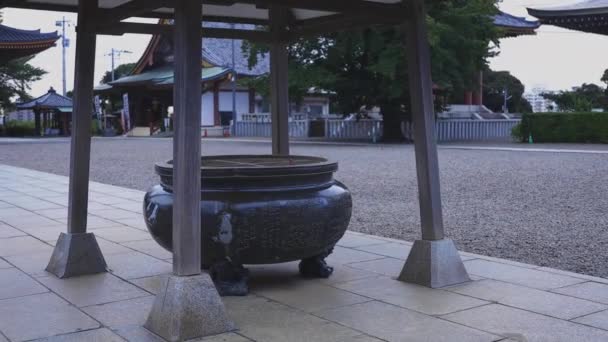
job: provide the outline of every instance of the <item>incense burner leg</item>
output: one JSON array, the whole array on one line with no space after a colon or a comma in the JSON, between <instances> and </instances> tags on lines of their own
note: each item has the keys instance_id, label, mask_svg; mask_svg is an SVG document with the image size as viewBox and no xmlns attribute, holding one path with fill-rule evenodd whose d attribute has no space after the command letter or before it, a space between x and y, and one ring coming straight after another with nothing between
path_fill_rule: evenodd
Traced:
<instances>
[{"instance_id":1,"label":"incense burner leg","mask_svg":"<svg viewBox=\"0 0 608 342\"><path fill-rule=\"evenodd\" d=\"M300 274L304 277L317 278L328 278L334 272L334 268L326 263L325 258L330 255L333 251L333 247L325 252L315 256L308 258L302 259L299 265L299 270Z\"/></svg>"},{"instance_id":2,"label":"incense burner leg","mask_svg":"<svg viewBox=\"0 0 608 342\"><path fill-rule=\"evenodd\" d=\"M220 295L223 296L244 296L248 294L249 290L248 284L249 276L249 270L244 267L240 264L234 263L225 259L210 266L210 274Z\"/></svg>"}]
</instances>

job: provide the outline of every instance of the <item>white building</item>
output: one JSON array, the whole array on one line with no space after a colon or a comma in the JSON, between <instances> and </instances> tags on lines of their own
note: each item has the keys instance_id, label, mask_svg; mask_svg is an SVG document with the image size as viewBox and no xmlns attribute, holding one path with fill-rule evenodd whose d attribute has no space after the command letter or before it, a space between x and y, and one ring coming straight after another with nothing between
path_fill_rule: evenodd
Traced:
<instances>
[{"instance_id":1,"label":"white building","mask_svg":"<svg viewBox=\"0 0 608 342\"><path fill-rule=\"evenodd\" d=\"M531 104L533 112L537 113L538 112L554 112L558 110L557 106L554 102L543 97L541 94L546 93L552 93L554 92L538 87L534 87L531 91L524 94L524 98Z\"/></svg>"}]
</instances>

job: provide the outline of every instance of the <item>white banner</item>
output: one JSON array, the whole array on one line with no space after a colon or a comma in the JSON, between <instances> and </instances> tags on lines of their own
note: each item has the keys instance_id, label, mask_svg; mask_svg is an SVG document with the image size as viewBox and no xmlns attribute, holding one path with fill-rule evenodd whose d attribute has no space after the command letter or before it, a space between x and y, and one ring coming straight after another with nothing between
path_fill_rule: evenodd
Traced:
<instances>
[{"instance_id":1,"label":"white banner","mask_svg":"<svg viewBox=\"0 0 608 342\"><path fill-rule=\"evenodd\" d=\"M123 130L125 134L130 131L130 121L129 102L128 93L124 93L123 96L123 105L122 116Z\"/></svg>"},{"instance_id":2,"label":"white banner","mask_svg":"<svg viewBox=\"0 0 608 342\"><path fill-rule=\"evenodd\" d=\"M94 107L96 116L98 120L98 126L100 130L103 129L102 124L102 116L101 101L99 96L95 96L94 99Z\"/></svg>"}]
</instances>

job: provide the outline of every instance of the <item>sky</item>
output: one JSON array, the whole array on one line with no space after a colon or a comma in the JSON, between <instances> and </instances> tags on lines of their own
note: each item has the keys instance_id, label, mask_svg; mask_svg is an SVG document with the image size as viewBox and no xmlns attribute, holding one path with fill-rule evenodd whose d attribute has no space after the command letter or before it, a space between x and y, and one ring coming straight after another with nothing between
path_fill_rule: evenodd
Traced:
<instances>
[{"instance_id":1,"label":"sky","mask_svg":"<svg viewBox=\"0 0 608 342\"><path fill-rule=\"evenodd\" d=\"M523 82L527 90L536 87L552 90L568 89L583 83L599 83L604 70L608 68L608 36L604 36L571 31L552 26L541 26L536 36L501 39L500 54L489 62L492 70L504 70L509 71ZM41 29L44 33L60 30L55 24L57 20L61 20L64 16L74 24L67 28L66 36L72 41L67 51L67 88L72 90L75 46L75 29L76 15L56 12L10 9L3 9L3 24L22 29ZM133 52L123 54L116 61L116 65L124 63L136 62L145 49L150 39L149 35L129 35L120 36L98 36L96 54L95 77L97 83L105 72L111 70L111 60L107 55L112 48ZM62 88L62 50L60 42L57 46L37 55L30 63L50 72L41 80L33 84L31 94L37 96L44 94L51 86L60 92ZM526 7L547 7L567 4L577 0L503 0L500 5L501 10L517 16L527 16Z\"/></svg>"}]
</instances>

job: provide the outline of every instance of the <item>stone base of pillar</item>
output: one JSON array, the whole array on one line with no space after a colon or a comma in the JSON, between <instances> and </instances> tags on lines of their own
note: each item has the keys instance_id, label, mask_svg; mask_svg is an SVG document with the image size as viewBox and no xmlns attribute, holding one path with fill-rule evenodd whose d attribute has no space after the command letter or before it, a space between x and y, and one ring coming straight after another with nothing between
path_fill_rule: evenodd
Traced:
<instances>
[{"instance_id":1,"label":"stone base of pillar","mask_svg":"<svg viewBox=\"0 0 608 342\"><path fill-rule=\"evenodd\" d=\"M145 328L169 341L181 341L228 332L235 330L235 326L226 313L223 303L210 277L206 272L199 275L182 277L171 275L163 279L160 291L157 295L151 311L145 324Z\"/></svg>"},{"instance_id":2,"label":"stone base of pillar","mask_svg":"<svg viewBox=\"0 0 608 342\"><path fill-rule=\"evenodd\" d=\"M78 233L74 234L66 233L61 233L57 242L46 270L59 278L65 278L90 274L102 273L107 271L107 265L95 237L93 233Z\"/></svg>"},{"instance_id":3,"label":"stone base of pillar","mask_svg":"<svg viewBox=\"0 0 608 342\"><path fill-rule=\"evenodd\" d=\"M439 288L471 281L456 248L452 240L446 239L433 241L427 240L416 240L410 252L403 269L398 279L405 282L421 285L432 288Z\"/></svg>"}]
</instances>

